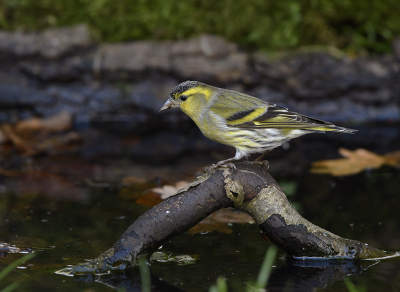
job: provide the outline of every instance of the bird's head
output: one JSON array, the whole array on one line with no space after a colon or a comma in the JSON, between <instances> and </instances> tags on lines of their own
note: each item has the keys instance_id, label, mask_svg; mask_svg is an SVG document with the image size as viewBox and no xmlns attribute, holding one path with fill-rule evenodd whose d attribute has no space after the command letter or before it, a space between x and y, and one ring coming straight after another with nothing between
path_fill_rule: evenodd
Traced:
<instances>
[{"instance_id":1,"label":"bird's head","mask_svg":"<svg viewBox=\"0 0 400 292\"><path fill-rule=\"evenodd\" d=\"M191 117L193 117L202 110L214 91L212 86L207 85L196 81L186 81L176 86L171 92L169 98L160 110L161 111L172 108L180 108L184 112Z\"/></svg>"}]
</instances>

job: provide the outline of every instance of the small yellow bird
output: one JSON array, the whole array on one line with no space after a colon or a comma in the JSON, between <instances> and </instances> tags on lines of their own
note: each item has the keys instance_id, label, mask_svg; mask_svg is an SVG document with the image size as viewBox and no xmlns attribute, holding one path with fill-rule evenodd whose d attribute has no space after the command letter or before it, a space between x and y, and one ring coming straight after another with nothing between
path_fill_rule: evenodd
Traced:
<instances>
[{"instance_id":1,"label":"small yellow bird","mask_svg":"<svg viewBox=\"0 0 400 292\"><path fill-rule=\"evenodd\" d=\"M294 138L314 132L323 133L327 131L347 133L352 133L356 131L351 129L336 126L331 123L292 112L285 108L236 91L219 88L195 81L186 81L176 86L172 91L169 98L160 110L161 111L174 107L179 108L193 120L205 136L217 142L235 147L236 151L235 157L220 161L216 164L212 165L211 170L228 163L230 167L236 168L231 162L235 161L254 153L264 153L255 161L260 162L265 153L277 147Z\"/></svg>"}]
</instances>

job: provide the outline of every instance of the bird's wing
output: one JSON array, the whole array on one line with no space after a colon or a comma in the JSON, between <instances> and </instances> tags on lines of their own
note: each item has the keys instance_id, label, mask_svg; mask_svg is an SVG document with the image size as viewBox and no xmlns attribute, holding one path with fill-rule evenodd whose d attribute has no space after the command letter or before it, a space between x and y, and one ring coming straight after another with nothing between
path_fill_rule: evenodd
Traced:
<instances>
[{"instance_id":1,"label":"bird's wing","mask_svg":"<svg viewBox=\"0 0 400 292\"><path fill-rule=\"evenodd\" d=\"M275 104L264 101L254 97L233 91L229 91L229 93L222 94L218 100L212 105L211 110L223 117L226 121L227 126L238 128L271 128L294 129L302 129L314 131L336 131L349 133L356 132L354 130L338 127L329 122L309 117L290 111L286 108L278 106Z\"/></svg>"},{"instance_id":2,"label":"bird's wing","mask_svg":"<svg viewBox=\"0 0 400 292\"><path fill-rule=\"evenodd\" d=\"M232 119L226 119L228 120L227 124L233 126L241 128L285 128L298 129L317 128L327 126L333 126L333 124L325 121L313 118L308 117L294 112L289 111L285 108L277 106L269 106L265 112L259 115L253 119L245 122L237 123Z\"/></svg>"},{"instance_id":3,"label":"bird's wing","mask_svg":"<svg viewBox=\"0 0 400 292\"><path fill-rule=\"evenodd\" d=\"M248 95L234 91L226 90L212 103L211 110L225 119L227 125L242 128L290 128L294 129L311 128L321 126L332 125L332 124L324 121L311 118L290 111L286 108L275 105L277 104L270 103Z\"/></svg>"}]
</instances>

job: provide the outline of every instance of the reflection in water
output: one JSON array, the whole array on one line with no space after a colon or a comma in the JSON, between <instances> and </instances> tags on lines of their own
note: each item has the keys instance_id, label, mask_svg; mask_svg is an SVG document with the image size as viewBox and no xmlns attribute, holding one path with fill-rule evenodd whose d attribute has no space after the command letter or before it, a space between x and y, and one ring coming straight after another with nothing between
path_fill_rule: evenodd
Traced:
<instances>
[{"instance_id":1,"label":"reflection in water","mask_svg":"<svg viewBox=\"0 0 400 292\"><path fill-rule=\"evenodd\" d=\"M322 289L333 284L336 281L340 281L348 276L360 274L371 266L375 265L380 261L327 260L309 260L305 261L288 258L284 264L273 270L267 287L269 291L315 291L315 289ZM141 291L141 278L139 268L135 267L122 272L97 275L80 275L74 276L74 281L89 283L94 282L101 283L107 286L119 289L125 289L125 291ZM152 291L167 292L180 291L184 291L173 286L151 273ZM239 287L232 287L235 291Z\"/></svg>"},{"instance_id":2,"label":"reflection in water","mask_svg":"<svg viewBox=\"0 0 400 292\"><path fill-rule=\"evenodd\" d=\"M79 275L74 277L74 281L76 281L88 283L97 282L116 289L128 292L138 292L142 291L141 286L141 277L140 272L138 267L135 267L122 272L106 274L98 275L87 274L83 275ZM180 289L176 288L164 281L159 279L151 273L151 281L152 287L151 291L158 292L176 292L185 291Z\"/></svg>"},{"instance_id":3,"label":"reflection in water","mask_svg":"<svg viewBox=\"0 0 400 292\"><path fill-rule=\"evenodd\" d=\"M288 259L285 265L275 270L271 276L268 286L268 291L315 291L315 289L322 289L333 284L336 281L341 281L347 276L361 274L362 271L378 263L379 261L365 261L343 260L305 260L307 261Z\"/></svg>"}]
</instances>

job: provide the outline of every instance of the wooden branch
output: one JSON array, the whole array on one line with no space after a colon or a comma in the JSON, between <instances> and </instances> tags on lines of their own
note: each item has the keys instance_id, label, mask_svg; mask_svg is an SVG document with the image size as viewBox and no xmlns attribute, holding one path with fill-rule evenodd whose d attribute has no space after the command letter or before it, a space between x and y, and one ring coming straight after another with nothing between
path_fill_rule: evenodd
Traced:
<instances>
[{"instance_id":1,"label":"wooden branch","mask_svg":"<svg viewBox=\"0 0 400 292\"><path fill-rule=\"evenodd\" d=\"M266 169L249 162L237 163L237 170L227 169L222 169L210 174L205 174L197 179L187 187L174 196L167 199L142 215L127 229L114 246L93 260L68 268L58 271L63 274L90 273L103 273L112 270L123 270L137 260L140 256L150 254L167 240L172 237L188 230L210 214L222 208L235 206L234 207L245 211L252 216L264 234L275 244L293 257L312 257L358 259L380 258L397 255L392 253L377 249L358 241L342 238L311 223L302 217L291 205L275 180L268 174Z\"/></svg>"}]
</instances>

